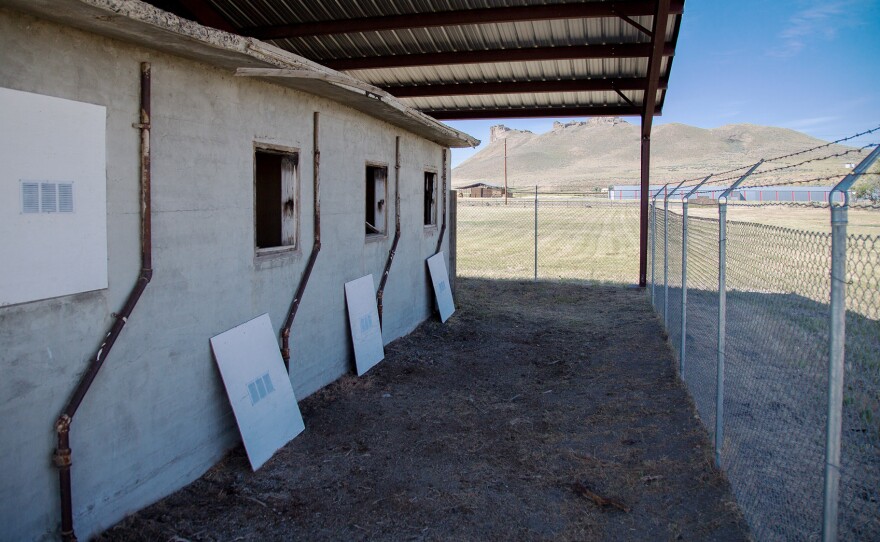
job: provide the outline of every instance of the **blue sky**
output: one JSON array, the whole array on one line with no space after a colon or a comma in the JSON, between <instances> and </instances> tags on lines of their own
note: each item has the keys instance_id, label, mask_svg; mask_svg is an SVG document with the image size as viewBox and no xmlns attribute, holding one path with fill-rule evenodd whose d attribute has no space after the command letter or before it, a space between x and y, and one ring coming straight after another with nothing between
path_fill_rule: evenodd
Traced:
<instances>
[{"instance_id":1,"label":"blue sky","mask_svg":"<svg viewBox=\"0 0 880 542\"><path fill-rule=\"evenodd\" d=\"M708 128L737 123L748 123L791 128L825 140L833 140L880 125L880 0L686 0L684 14L663 115L655 118L655 125L674 122ZM488 143L490 125L502 124L539 133L551 129L554 120L573 120L566 119L511 119L476 121L451 121L447 123ZM477 151L471 149L453 149L452 166L456 165ZM876 138L856 143L876 142Z\"/></svg>"}]
</instances>

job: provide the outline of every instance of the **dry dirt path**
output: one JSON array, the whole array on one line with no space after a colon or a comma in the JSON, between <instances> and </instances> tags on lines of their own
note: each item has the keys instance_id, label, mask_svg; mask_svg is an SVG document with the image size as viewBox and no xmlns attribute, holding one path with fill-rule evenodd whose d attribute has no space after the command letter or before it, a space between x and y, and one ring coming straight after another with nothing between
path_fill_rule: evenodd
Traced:
<instances>
[{"instance_id":1,"label":"dry dirt path","mask_svg":"<svg viewBox=\"0 0 880 542\"><path fill-rule=\"evenodd\" d=\"M711 446L675 373L669 348L642 290L561 284L458 279L458 313L444 325L432 320L386 348L387 359L362 378L346 377L300 402L307 429L255 474L251 472L242 448L236 449L196 482L117 525L102 536L106 540L580 540L746 540L750 536L725 479L711 466Z\"/></svg>"}]
</instances>

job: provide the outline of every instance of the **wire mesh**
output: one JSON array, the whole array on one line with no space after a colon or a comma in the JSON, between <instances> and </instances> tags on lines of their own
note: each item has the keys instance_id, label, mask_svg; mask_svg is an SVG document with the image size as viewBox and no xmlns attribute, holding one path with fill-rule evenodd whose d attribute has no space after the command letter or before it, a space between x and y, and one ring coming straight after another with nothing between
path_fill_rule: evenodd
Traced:
<instances>
[{"instance_id":1,"label":"wire mesh","mask_svg":"<svg viewBox=\"0 0 880 542\"><path fill-rule=\"evenodd\" d=\"M655 228L656 234L654 256L654 306L657 313L662 319L664 314L666 301L665 294L664 261L664 256L668 241L665 237L666 233L665 224L666 220L662 201L658 201L655 216Z\"/></svg>"},{"instance_id":2,"label":"wire mesh","mask_svg":"<svg viewBox=\"0 0 880 542\"><path fill-rule=\"evenodd\" d=\"M538 210L538 280L584 280L601 283L635 283L638 274L639 230L639 202L624 202L548 195L543 197L539 195Z\"/></svg>"},{"instance_id":3,"label":"wire mesh","mask_svg":"<svg viewBox=\"0 0 880 542\"><path fill-rule=\"evenodd\" d=\"M828 386L830 269L831 263L827 204L819 206L751 206L728 213L750 221L728 220L725 397L724 441L721 460L739 504L757 540L817 539L821 532ZM848 236L846 359L843 423L839 532L840 540L880 540L880 261L880 237L860 234ZM688 236L687 362L683 376L705 427L714 441L718 327L718 224L716 203L691 203L687 222ZM658 205L655 223L656 309L658 316L664 315L663 246L668 246L669 307L667 329L673 349L679 357L681 224L677 206L670 207L668 230L664 230L662 206ZM861 232L880 221L878 210L861 210L854 227ZM768 224L749 222L764 218Z\"/></svg>"},{"instance_id":4,"label":"wire mesh","mask_svg":"<svg viewBox=\"0 0 880 542\"><path fill-rule=\"evenodd\" d=\"M718 219L698 218L688 216L688 262L687 351L687 363L684 370L684 379L696 405L701 420L714 443L715 420L716 374L718 321L717 317L718 297ZM691 211L696 205L690 204Z\"/></svg>"},{"instance_id":5,"label":"wire mesh","mask_svg":"<svg viewBox=\"0 0 880 542\"><path fill-rule=\"evenodd\" d=\"M668 217L668 235L669 239L667 245L668 283L667 294L669 302L666 310L667 318L667 332L672 350L676 357L676 361L680 361L681 319L682 314L681 299L681 285L682 224L681 202L670 202Z\"/></svg>"},{"instance_id":6,"label":"wire mesh","mask_svg":"<svg viewBox=\"0 0 880 542\"><path fill-rule=\"evenodd\" d=\"M814 539L820 536L825 445L830 283L828 277L830 266L830 235L742 222L728 222L726 366L723 463L739 503L756 537L762 540Z\"/></svg>"},{"instance_id":7,"label":"wire mesh","mask_svg":"<svg viewBox=\"0 0 880 542\"><path fill-rule=\"evenodd\" d=\"M507 204L500 198L460 198L457 204L457 236L456 263L458 276L500 279L532 279L534 275L534 202L524 198L510 198Z\"/></svg>"},{"instance_id":8,"label":"wire mesh","mask_svg":"<svg viewBox=\"0 0 880 542\"><path fill-rule=\"evenodd\" d=\"M536 208L534 195L524 194L509 198L506 205L502 198L460 198L458 202L457 233L457 263L459 276L514 279L532 279L537 275L538 280L587 281L594 283L634 284L638 276L639 238L639 201L615 201L558 193L539 193ZM537 238L537 271L534 265Z\"/></svg>"},{"instance_id":9,"label":"wire mesh","mask_svg":"<svg viewBox=\"0 0 880 542\"><path fill-rule=\"evenodd\" d=\"M839 535L841 540L880 540L880 237L864 235L851 235L847 241L847 273L845 367L841 453L841 478L839 520Z\"/></svg>"}]
</instances>

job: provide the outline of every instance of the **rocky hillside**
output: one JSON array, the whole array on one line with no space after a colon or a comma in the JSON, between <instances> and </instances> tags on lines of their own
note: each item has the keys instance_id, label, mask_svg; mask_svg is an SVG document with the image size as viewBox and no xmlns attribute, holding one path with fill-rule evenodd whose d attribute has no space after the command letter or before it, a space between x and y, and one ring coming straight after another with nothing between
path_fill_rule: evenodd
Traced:
<instances>
[{"instance_id":1,"label":"rocky hillside","mask_svg":"<svg viewBox=\"0 0 880 542\"><path fill-rule=\"evenodd\" d=\"M553 129L543 134L513 129L500 125L492 127L489 145L453 169L453 187L475 182L503 183L504 139L508 147L508 182L511 187L537 186L555 189L582 189L619 184L638 184L640 168L640 127L618 118L595 118L583 122L555 123ZM755 162L762 158L782 155L822 144L821 140L793 130L747 124L728 125L712 129L704 129L675 123L655 126L652 133L652 183L680 180L726 170ZM846 172L845 164L859 161L861 154L854 153L843 157L813 163L798 168L760 177L762 182L796 179L807 179ZM851 148L836 145L812 154L793 158L783 163L768 165L765 169L801 161L806 158L846 151Z\"/></svg>"}]
</instances>

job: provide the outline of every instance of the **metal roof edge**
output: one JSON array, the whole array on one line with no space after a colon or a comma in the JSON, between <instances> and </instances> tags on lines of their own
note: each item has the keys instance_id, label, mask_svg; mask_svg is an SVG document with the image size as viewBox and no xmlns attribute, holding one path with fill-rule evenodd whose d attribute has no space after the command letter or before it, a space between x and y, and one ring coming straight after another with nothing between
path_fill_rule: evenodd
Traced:
<instances>
[{"instance_id":1,"label":"metal roof edge","mask_svg":"<svg viewBox=\"0 0 880 542\"><path fill-rule=\"evenodd\" d=\"M274 83L322 96L448 147L472 147L480 144L478 140L404 104L388 93L354 78L259 40L211 28L180 17L138 0L0 0L0 7L5 7L72 27L227 69L250 68L274 68L310 71L324 76L305 83L264 78Z\"/></svg>"}]
</instances>

